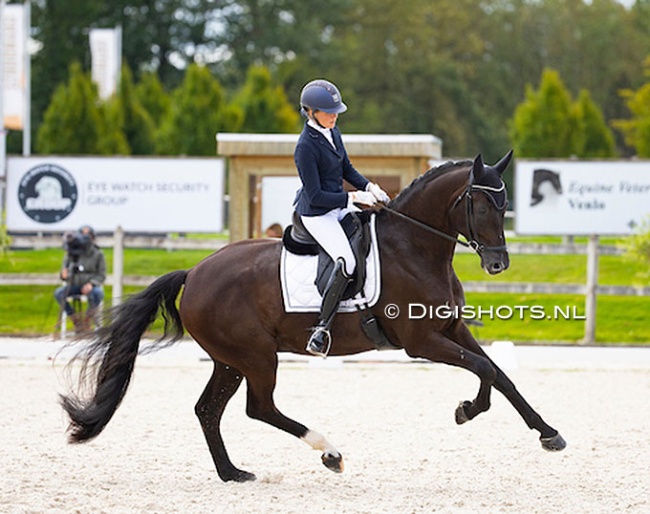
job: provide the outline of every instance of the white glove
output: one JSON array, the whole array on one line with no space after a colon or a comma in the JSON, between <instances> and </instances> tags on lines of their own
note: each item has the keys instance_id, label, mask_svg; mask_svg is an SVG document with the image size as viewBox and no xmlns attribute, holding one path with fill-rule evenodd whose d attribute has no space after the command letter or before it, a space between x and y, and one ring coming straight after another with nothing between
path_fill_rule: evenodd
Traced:
<instances>
[{"instance_id":1,"label":"white glove","mask_svg":"<svg viewBox=\"0 0 650 514\"><path fill-rule=\"evenodd\" d=\"M366 187L366 191L370 192L375 197L377 201L384 203L390 202L390 198L386 192L376 183L369 182Z\"/></svg>"},{"instance_id":2,"label":"white glove","mask_svg":"<svg viewBox=\"0 0 650 514\"><path fill-rule=\"evenodd\" d=\"M366 191L355 191L348 193L348 206L349 208L353 207L355 203L371 206L375 204L376 202L375 196L371 193Z\"/></svg>"}]
</instances>

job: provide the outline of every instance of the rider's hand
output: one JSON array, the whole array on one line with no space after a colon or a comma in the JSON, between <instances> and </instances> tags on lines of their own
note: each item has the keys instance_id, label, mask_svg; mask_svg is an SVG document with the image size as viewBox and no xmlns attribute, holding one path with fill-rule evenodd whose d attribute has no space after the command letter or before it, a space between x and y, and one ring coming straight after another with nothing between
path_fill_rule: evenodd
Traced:
<instances>
[{"instance_id":1,"label":"rider's hand","mask_svg":"<svg viewBox=\"0 0 650 514\"><path fill-rule=\"evenodd\" d=\"M376 199L374 195L370 192L366 191L355 191L348 193L348 207L351 207L355 204L361 204L371 206L376 203Z\"/></svg>"},{"instance_id":2,"label":"rider's hand","mask_svg":"<svg viewBox=\"0 0 650 514\"><path fill-rule=\"evenodd\" d=\"M390 198L386 192L377 184L372 182L369 182L366 187L366 191L372 193L376 200L383 203L387 203L390 202Z\"/></svg>"}]
</instances>

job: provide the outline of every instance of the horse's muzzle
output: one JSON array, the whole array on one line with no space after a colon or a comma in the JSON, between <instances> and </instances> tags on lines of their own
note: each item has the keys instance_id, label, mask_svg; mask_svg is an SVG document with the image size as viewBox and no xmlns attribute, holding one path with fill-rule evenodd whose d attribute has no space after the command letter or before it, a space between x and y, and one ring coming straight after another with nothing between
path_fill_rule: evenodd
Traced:
<instances>
[{"instance_id":1,"label":"horse's muzzle","mask_svg":"<svg viewBox=\"0 0 650 514\"><path fill-rule=\"evenodd\" d=\"M496 275L508 269L510 263L507 251L486 251L481 256L481 266L489 275Z\"/></svg>"}]
</instances>

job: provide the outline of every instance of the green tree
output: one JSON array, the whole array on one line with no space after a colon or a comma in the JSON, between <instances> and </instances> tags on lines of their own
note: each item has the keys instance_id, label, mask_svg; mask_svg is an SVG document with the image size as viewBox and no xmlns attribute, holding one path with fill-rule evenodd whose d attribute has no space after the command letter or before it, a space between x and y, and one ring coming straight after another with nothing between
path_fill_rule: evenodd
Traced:
<instances>
[{"instance_id":1,"label":"green tree","mask_svg":"<svg viewBox=\"0 0 650 514\"><path fill-rule=\"evenodd\" d=\"M470 0L413 1L389 0L378 2L371 0L357 0L355 7L347 14L345 26L335 28L332 46L338 49L338 64L327 77L337 83L350 109L340 120L348 132L431 133L443 139L446 154L456 156L477 154L481 147L499 154L507 144L507 134L500 126L501 119L488 116L481 103L482 89L473 92L469 85L472 69L483 53L483 29L486 19L480 3Z\"/></svg>"},{"instance_id":2,"label":"green tree","mask_svg":"<svg viewBox=\"0 0 650 514\"><path fill-rule=\"evenodd\" d=\"M235 2L216 2L212 0L113 0L109 2L102 0L32 0L32 36L41 47L32 60L32 130L36 133L56 87L65 82L68 66L74 61L79 61L86 70L90 65L88 30L95 27L123 27L122 56L132 70L155 70L169 89L178 85L182 79L185 67L196 59L206 61L216 52L218 45L215 40L212 28L216 22L217 4L223 4L224 10L236 8ZM17 135L11 134L12 148L17 147Z\"/></svg>"},{"instance_id":3,"label":"green tree","mask_svg":"<svg viewBox=\"0 0 650 514\"><path fill-rule=\"evenodd\" d=\"M170 100L169 96L165 91L156 73L149 71L142 74L139 81L135 86L135 94L139 102L148 113L157 128L168 112L170 107Z\"/></svg>"},{"instance_id":4,"label":"green tree","mask_svg":"<svg viewBox=\"0 0 650 514\"><path fill-rule=\"evenodd\" d=\"M582 0L487 0L482 3L490 21L483 26L481 34L485 40L485 51L470 82L473 89L480 85L485 107L491 112L501 110L509 116L523 99L526 84L534 83L546 68L557 70L572 96L576 97L581 89L587 89L608 120L622 116L625 109L617 90L639 84L639 64L648 53L650 42L650 26L639 24L640 14L637 1L633 9L627 9L617 0L586 1Z\"/></svg>"},{"instance_id":5,"label":"green tree","mask_svg":"<svg viewBox=\"0 0 650 514\"><path fill-rule=\"evenodd\" d=\"M535 91L528 85L525 101L516 108L511 127L511 135L515 152L522 157L566 157L573 156L585 158L599 158L612 157L616 155L613 133L606 124L602 113L587 90L582 90L576 102L572 103L571 98L557 72L553 70L545 70L542 77L539 91Z\"/></svg>"},{"instance_id":6,"label":"green tree","mask_svg":"<svg viewBox=\"0 0 650 514\"><path fill-rule=\"evenodd\" d=\"M576 124L575 137L573 143L573 150L575 155L582 158L601 158L614 157L616 153L613 133L607 125L601 111L593 101L589 92L583 89L574 105L574 116L576 120Z\"/></svg>"},{"instance_id":7,"label":"green tree","mask_svg":"<svg viewBox=\"0 0 650 514\"><path fill-rule=\"evenodd\" d=\"M614 122L615 126L623 133L626 143L635 149L637 156L646 158L650 156L650 81L635 91L628 89L623 90L621 93L632 116L631 119L621 119ZM647 77L650 77L650 57L645 61Z\"/></svg>"},{"instance_id":8,"label":"green tree","mask_svg":"<svg viewBox=\"0 0 650 514\"><path fill-rule=\"evenodd\" d=\"M189 64L195 62L207 65L230 94L241 88L251 65L265 65L295 104L302 86L313 78L326 77L338 84L351 110L340 120L346 132L425 132L442 136L446 155L467 156L482 150L488 160L502 154L508 143L507 123L517 106L526 98L526 84L535 84L546 67L557 70L574 99L585 88L608 120L627 117L626 100L617 93L622 89L637 90L645 81L640 63L650 52L650 1L638 0L628 9L616 0L409 0L332 0L324 3L301 0L123 0L32 0L33 38L41 45L32 62L32 128L35 132L56 87L65 82L68 65L75 59L89 69L88 28L123 26L123 57L137 78L144 70L155 72L168 92L179 85ZM19 134L9 134L8 146L19 149ZM142 101L154 119L157 115Z\"/></svg>"},{"instance_id":9,"label":"green tree","mask_svg":"<svg viewBox=\"0 0 650 514\"><path fill-rule=\"evenodd\" d=\"M140 103L134 89L131 70L125 63L122 68L120 83L117 94L106 103L105 107L108 111L112 110L116 111L114 115L118 125L125 137L130 149L130 153L134 155L148 155L154 153L155 147L153 121L145 109Z\"/></svg>"},{"instance_id":10,"label":"green tree","mask_svg":"<svg viewBox=\"0 0 650 514\"><path fill-rule=\"evenodd\" d=\"M56 89L67 80L69 67L73 62L88 63L89 46L87 29L99 18L102 7L101 2L90 0L41 1L32 1L32 12L33 26L32 37L42 46L33 58L32 65L31 99L32 115L32 129L36 133Z\"/></svg>"},{"instance_id":11,"label":"green tree","mask_svg":"<svg viewBox=\"0 0 650 514\"><path fill-rule=\"evenodd\" d=\"M273 86L270 71L265 66L254 66L249 69L246 81L242 89L233 101L243 112L243 122L241 132L264 133L286 133L293 132L299 129L299 115L289 102L282 86Z\"/></svg>"},{"instance_id":12,"label":"green tree","mask_svg":"<svg viewBox=\"0 0 650 514\"><path fill-rule=\"evenodd\" d=\"M529 85L526 89L526 100L516 108L511 126L511 138L515 152L518 157L570 157L573 152L572 134L575 127L570 96L556 71L547 69L543 72L538 92Z\"/></svg>"},{"instance_id":13,"label":"green tree","mask_svg":"<svg viewBox=\"0 0 650 514\"><path fill-rule=\"evenodd\" d=\"M220 5L229 4L230 9L236 8L237 2L208 0L114 0L107 2L100 0L89 0L102 6L101 14L95 22L99 26L121 26L123 33L123 57L132 70L155 70L165 86L170 89L177 86L183 78L184 71L192 62L199 61L205 62L218 48L213 35L217 11Z\"/></svg>"},{"instance_id":14,"label":"green tree","mask_svg":"<svg viewBox=\"0 0 650 514\"><path fill-rule=\"evenodd\" d=\"M122 130L124 123L124 114L122 110L117 108L115 102L109 102L99 104L100 121L99 130L100 136L99 141L99 145L97 153L105 155L129 155L131 151L129 144Z\"/></svg>"},{"instance_id":15,"label":"green tree","mask_svg":"<svg viewBox=\"0 0 650 514\"><path fill-rule=\"evenodd\" d=\"M213 3L211 30L207 31L211 39L211 45L198 62L205 62L228 87L235 88L243 83L250 67L254 65L266 65L274 73L280 68L287 91L300 90L301 86L309 80L325 73L331 74L340 61L336 40L341 34L349 12L356 8L357 0L331 0L324 2L297 0L270 1L266 0L225 0Z\"/></svg>"},{"instance_id":16,"label":"green tree","mask_svg":"<svg viewBox=\"0 0 650 514\"><path fill-rule=\"evenodd\" d=\"M218 80L214 78L206 67L194 64L188 67L183 82L172 94L171 108L161 127L158 137L157 146L159 154L175 155L180 154L187 155L206 156L215 154L215 136L217 132L224 131L237 132L241 126L243 115L240 109L228 105L222 88Z\"/></svg>"},{"instance_id":17,"label":"green tree","mask_svg":"<svg viewBox=\"0 0 650 514\"><path fill-rule=\"evenodd\" d=\"M119 130L99 105L97 89L88 75L82 71L79 63L75 62L70 67L68 84L59 85L45 114L44 122L40 127L37 137L37 149L39 153L77 154L99 154L128 153L128 145Z\"/></svg>"}]
</instances>

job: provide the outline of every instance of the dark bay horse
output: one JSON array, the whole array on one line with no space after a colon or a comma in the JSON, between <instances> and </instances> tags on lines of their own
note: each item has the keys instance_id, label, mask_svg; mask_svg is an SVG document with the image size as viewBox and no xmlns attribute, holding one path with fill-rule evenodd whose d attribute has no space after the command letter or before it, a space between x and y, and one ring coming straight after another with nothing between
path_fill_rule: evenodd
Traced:
<instances>
[{"instance_id":1,"label":"dark bay horse","mask_svg":"<svg viewBox=\"0 0 650 514\"><path fill-rule=\"evenodd\" d=\"M224 409L245 377L247 384L247 415L265 422L304 440L309 446L322 452L323 465L336 472L343 471L342 455L321 434L283 415L273 401L279 352L305 353L308 329L316 323L317 313L284 313L279 278L280 242L276 240L248 240L226 246L187 271L176 271L166 274L110 312L110 321L93 335L77 358L82 362L79 391L90 391L87 397L71 393L60 400L70 419L70 442L84 442L98 435L110 420L127 391L143 334L161 312L165 318L164 336L149 349L159 349L182 338L184 328L214 361L213 373L195 408L219 476L225 481L252 481L256 475L237 468L229 458L219 428ZM510 266L503 229L507 193L501 177L511 158L511 151L494 166L485 166L480 155L473 161L451 162L420 175L377 215L376 223L381 259L381 297L372 310L390 341L405 350L409 356L466 368L481 380L476 399L459 403L454 416L459 425L488 410L493 386L508 399L530 428L539 431L542 447L553 452L564 449L566 443L557 431L542 420L506 376L484 352L460 317L410 319L406 312L410 304L456 307L464 304L462 288L451 265L458 233L463 235L478 254L483 268L492 275L503 271ZM375 348L361 330L359 313L338 314L332 328L333 342L330 355L350 355ZM395 305L404 312L395 318ZM175 301L183 288L178 309Z\"/></svg>"}]
</instances>

